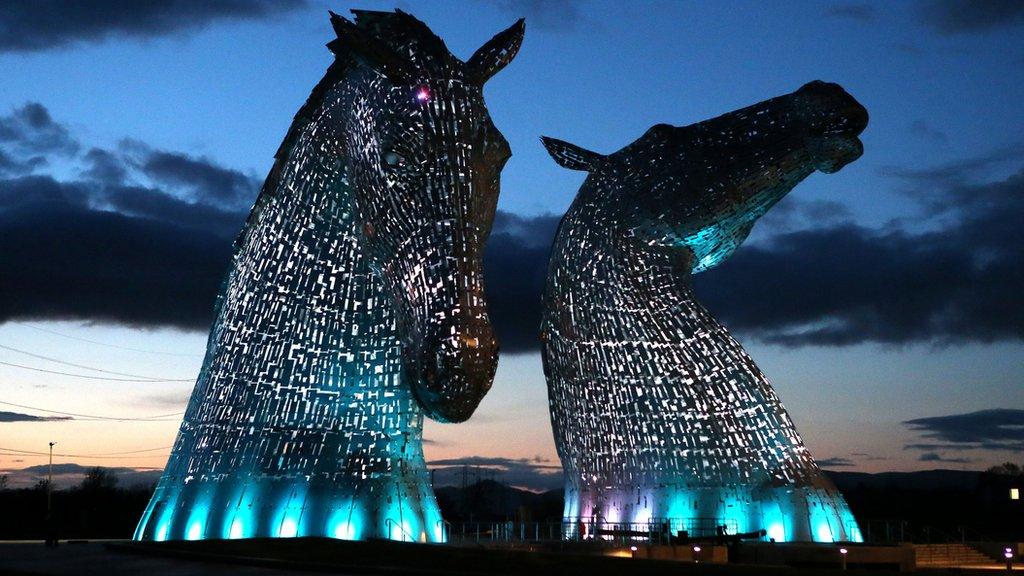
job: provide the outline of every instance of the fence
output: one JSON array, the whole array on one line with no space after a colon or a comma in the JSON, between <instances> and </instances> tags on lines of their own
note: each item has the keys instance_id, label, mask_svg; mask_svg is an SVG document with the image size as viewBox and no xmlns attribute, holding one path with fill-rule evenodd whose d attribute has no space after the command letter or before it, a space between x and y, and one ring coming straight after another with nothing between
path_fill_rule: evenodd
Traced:
<instances>
[{"instance_id":1,"label":"fence","mask_svg":"<svg viewBox=\"0 0 1024 576\"><path fill-rule=\"evenodd\" d=\"M585 541L612 546L625 545L639 541L654 544L667 544L681 537L685 539L709 539L736 534L737 525L734 520L715 518L677 518L673 519L658 519L647 522L612 523L604 521L554 522L465 522L453 523L445 522L440 526L444 531L445 540L454 543L518 543L572 541Z\"/></svg>"}]
</instances>

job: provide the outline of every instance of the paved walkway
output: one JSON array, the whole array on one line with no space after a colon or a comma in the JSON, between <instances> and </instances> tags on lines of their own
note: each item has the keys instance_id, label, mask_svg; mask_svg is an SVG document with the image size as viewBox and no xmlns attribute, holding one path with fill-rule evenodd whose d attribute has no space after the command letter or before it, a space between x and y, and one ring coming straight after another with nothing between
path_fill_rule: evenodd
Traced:
<instances>
[{"instance_id":1,"label":"paved walkway","mask_svg":"<svg viewBox=\"0 0 1024 576\"><path fill-rule=\"evenodd\" d=\"M237 576L285 576L296 572L259 567L209 563L134 554L108 550L99 542L62 544L55 549L46 548L41 542L0 542L0 574L16 576L26 575L89 576L198 576L214 575Z\"/></svg>"}]
</instances>

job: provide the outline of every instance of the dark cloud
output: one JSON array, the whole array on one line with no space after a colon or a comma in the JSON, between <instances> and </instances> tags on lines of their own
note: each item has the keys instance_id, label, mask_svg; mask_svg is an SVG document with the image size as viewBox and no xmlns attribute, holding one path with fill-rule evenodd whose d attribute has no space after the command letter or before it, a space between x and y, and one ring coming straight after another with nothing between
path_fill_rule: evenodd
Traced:
<instances>
[{"instance_id":1,"label":"dark cloud","mask_svg":"<svg viewBox=\"0 0 1024 576\"><path fill-rule=\"evenodd\" d=\"M0 254L0 279L0 321L17 318L103 321L136 326L166 326L202 330L208 326L214 298L231 255L230 243L245 217L246 209L226 206L250 203L255 193L251 179L202 159L153 149L134 143L127 143L116 150L91 149L81 157L81 179L61 181L47 175L23 175L0 178ZM36 126L37 132L60 136L41 140L23 130L0 144L0 150L15 149L26 141L73 141L65 127L54 121L43 106L32 103L0 121L0 126ZM37 145L60 154L68 152L69 146Z\"/></svg>"},{"instance_id":2,"label":"dark cloud","mask_svg":"<svg viewBox=\"0 0 1024 576\"><path fill-rule=\"evenodd\" d=\"M913 135L920 138L937 142L945 142L949 139L946 133L934 128L923 120L919 119L912 122L909 127L909 132Z\"/></svg>"},{"instance_id":3,"label":"dark cloud","mask_svg":"<svg viewBox=\"0 0 1024 576\"><path fill-rule=\"evenodd\" d=\"M889 460L890 458L886 457L873 455L868 453L860 452L852 453L851 452L851 456L858 458L859 460L870 461L876 461Z\"/></svg>"},{"instance_id":4,"label":"dark cloud","mask_svg":"<svg viewBox=\"0 0 1024 576\"><path fill-rule=\"evenodd\" d=\"M769 343L791 346L814 345L837 346L871 342L890 344L925 342L942 345L1024 339L1024 311L1014 303L1024 288L1024 273L1018 263L1024 260L1024 231L1018 221L1024 210L1024 169L1004 180L979 184L965 184L965 172L976 170L977 161L963 161L956 170L949 166L918 172L911 180L929 182L929 191L918 197L928 213L936 219L937 230L915 232L898 227L876 230L845 223L776 234L763 243L745 246L719 267L695 278L695 287L705 303L730 328Z\"/></svg>"},{"instance_id":5,"label":"dark cloud","mask_svg":"<svg viewBox=\"0 0 1024 576\"><path fill-rule=\"evenodd\" d=\"M805 229L812 226L819 227L838 224L848 221L852 218L852 213L846 205L835 201L818 199L802 200L790 199L777 205L760 219L755 230L756 236L766 231L771 235L791 231Z\"/></svg>"},{"instance_id":6,"label":"dark cloud","mask_svg":"<svg viewBox=\"0 0 1024 576\"><path fill-rule=\"evenodd\" d=\"M154 151L139 143L132 143L126 147L134 156L142 156L138 160L140 170L155 183L173 190L179 191L194 200L201 200L226 209L238 209L251 206L259 189L260 181L237 171L220 167L205 157L192 157L186 154L162 151Z\"/></svg>"},{"instance_id":7,"label":"dark cloud","mask_svg":"<svg viewBox=\"0 0 1024 576\"><path fill-rule=\"evenodd\" d=\"M23 159L15 157L0 149L0 177L22 175L30 173L39 168L46 166L47 162L45 158L41 156L35 156Z\"/></svg>"},{"instance_id":8,"label":"dark cloud","mask_svg":"<svg viewBox=\"0 0 1024 576\"><path fill-rule=\"evenodd\" d=\"M563 471L561 466L539 456L532 459L513 459L497 457L470 456L459 458L437 460L428 462L428 466L435 474L435 485L440 486L461 484L463 470L467 468L476 470L475 475L482 477L490 477L492 471L494 479L508 485L525 488L535 491L544 491L562 488L564 481Z\"/></svg>"},{"instance_id":9,"label":"dark cloud","mask_svg":"<svg viewBox=\"0 0 1024 576\"><path fill-rule=\"evenodd\" d=\"M5 256L0 262L0 277L14 280L0 283L0 321L16 318L37 319L70 319L111 322L137 326L171 326L187 329L203 329L208 326L215 296L230 256L230 241L221 234L172 222L127 216L116 212L92 209L70 203L50 202L29 204L0 210L0 250ZM0 196L6 183L0 181Z\"/></svg>"},{"instance_id":10,"label":"dark cloud","mask_svg":"<svg viewBox=\"0 0 1024 576\"><path fill-rule=\"evenodd\" d=\"M943 34L963 34L982 33L1001 28L1016 26L1024 23L1024 3L1017 0L925 0L919 4L919 16L922 22Z\"/></svg>"},{"instance_id":11,"label":"dark cloud","mask_svg":"<svg viewBox=\"0 0 1024 576\"><path fill-rule=\"evenodd\" d=\"M1006 450L1020 452L1024 451L1024 410L1014 409L991 409L967 413L915 419L903 422L910 430L921 433L922 438L932 440L933 443L908 444L905 448L934 451L948 449L971 450L977 449L992 450Z\"/></svg>"},{"instance_id":12,"label":"dark cloud","mask_svg":"<svg viewBox=\"0 0 1024 576\"><path fill-rule=\"evenodd\" d=\"M14 153L29 154L58 153L66 155L74 154L79 148L78 142L71 137L67 128L53 120L48 110L41 103L29 102L5 116L0 116L0 144L6 147Z\"/></svg>"},{"instance_id":13,"label":"dark cloud","mask_svg":"<svg viewBox=\"0 0 1024 576\"><path fill-rule=\"evenodd\" d=\"M960 464L973 462L973 460L965 458L948 458L934 452L927 452L929 453L924 453L919 456L918 460L924 462L951 463L960 463Z\"/></svg>"},{"instance_id":14,"label":"dark cloud","mask_svg":"<svg viewBox=\"0 0 1024 576\"><path fill-rule=\"evenodd\" d=\"M535 351L539 345L539 333L541 318L541 296L546 282L548 256L552 239L561 217L547 215L533 218L527 218L499 211L496 217L494 231L485 248L485 276L489 311L503 352L514 353Z\"/></svg>"},{"instance_id":15,"label":"dark cloud","mask_svg":"<svg viewBox=\"0 0 1024 576\"><path fill-rule=\"evenodd\" d=\"M858 4L838 4L831 6L823 12L826 17L842 18L864 22L870 22L875 20L877 14L874 6L866 4Z\"/></svg>"},{"instance_id":16,"label":"dark cloud","mask_svg":"<svg viewBox=\"0 0 1024 576\"><path fill-rule=\"evenodd\" d=\"M998 148L990 152L960 159L937 166L921 168L911 168L892 166L886 166L879 169L880 175L897 179L918 190L930 190L937 186L946 188L967 182L978 175L998 166L1021 161L1024 157L1024 141Z\"/></svg>"},{"instance_id":17,"label":"dark cloud","mask_svg":"<svg viewBox=\"0 0 1024 576\"><path fill-rule=\"evenodd\" d=\"M71 420L71 417L63 416L38 416L20 413L4 411L0 411L0 423L27 422L35 422L54 421Z\"/></svg>"},{"instance_id":18,"label":"dark cloud","mask_svg":"<svg viewBox=\"0 0 1024 576\"><path fill-rule=\"evenodd\" d=\"M824 468L851 467L855 465L853 461L849 459L841 457L835 457L816 461L819 465Z\"/></svg>"},{"instance_id":19,"label":"dark cloud","mask_svg":"<svg viewBox=\"0 0 1024 576\"><path fill-rule=\"evenodd\" d=\"M27 52L45 50L83 42L99 42L118 37L125 37L138 39L162 36L201 29L216 21L262 19L307 6L306 0L80 0L72 2L60 0L34 0L30 2L0 2L0 52Z\"/></svg>"},{"instance_id":20,"label":"dark cloud","mask_svg":"<svg viewBox=\"0 0 1024 576\"><path fill-rule=\"evenodd\" d=\"M88 167L81 174L83 178L105 184L120 185L125 182L128 172L121 159L110 151L98 148L93 148L84 155L83 160Z\"/></svg>"},{"instance_id":21,"label":"dark cloud","mask_svg":"<svg viewBox=\"0 0 1024 576\"><path fill-rule=\"evenodd\" d=\"M565 31L575 29L583 15L579 0L493 0L499 7L514 18L524 17L530 27L550 31Z\"/></svg>"},{"instance_id":22,"label":"dark cloud","mask_svg":"<svg viewBox=\"0 0 1024 576\"><path fill-rule=\"evenodd\" d=\"M971 342L1015 341L1024 338L1024 310L1014 304L1024 289L1024 239L1018 216L1024 213L1024 170L996 182L976 182L988 169L1024 159L1024 144L931 168L911 170L892 168L886 172L922 206L923 221L871 229L853 224L847 207L832 201L787 199L761 221L753 239L722 265L694 278L695 290L714 315L743 337L786 346L840 346L871 342L893 345L920 342L943 345ZM25 175L0 178L0 255L0 278L13 280L0 283L0 319L75 319L205 330L211 319L213 301L231 257L230 240L237 235L257 187L255 179L197 156L150 149L146 144L128 142L113 150L92 149L82 156L81 180L59 181L50 176ZM536 351L549 248L560 218L552 215L526 217L499 211L484 255L489 307L503 351L510 353Z\"/></svg>"}]
</instances>

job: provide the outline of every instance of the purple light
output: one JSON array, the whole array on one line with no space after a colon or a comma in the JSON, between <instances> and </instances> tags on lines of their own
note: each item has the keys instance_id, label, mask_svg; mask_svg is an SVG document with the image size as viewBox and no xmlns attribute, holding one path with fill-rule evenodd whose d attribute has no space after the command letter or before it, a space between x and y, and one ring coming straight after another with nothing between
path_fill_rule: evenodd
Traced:
<instances>
[{"instance_id":1,"label":"purple light","mask_svg":"<svg viewBox=\"0 0 1024 576\"><path fill-rule=\"evenodd\" d=\"M422 103L427 102L430 98L431 95L429 90L426 86L422 86L417 89L415 96L416 100Z\"/></svg>"}]
</instances>

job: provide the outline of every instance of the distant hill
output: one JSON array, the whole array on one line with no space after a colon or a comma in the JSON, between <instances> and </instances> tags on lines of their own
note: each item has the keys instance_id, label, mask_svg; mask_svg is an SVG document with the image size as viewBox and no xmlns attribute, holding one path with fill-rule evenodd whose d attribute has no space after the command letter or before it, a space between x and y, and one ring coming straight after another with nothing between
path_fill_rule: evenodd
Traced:
<instances>
[{"instance_id":1,"label":"distant hill","mask_svg":"<svg viewBox=\"0 0 1024 576\"><path fill-rule=\"evenodd\" d=\"M925 471L868 473L830 470L825 470L826 475L830 478L841 491L851 490L861 486L879 489L892 488L903 490L976 490L984 473L979 471L972 471L938 469Z\"/></svg>"},{"instance_id":2,"label":"distant hill","mask_svg":"<svg viewBox=\"0 0 1024 576\"><path fill-rule=\"evenodd\" d=\"M537 493L509 486L493 480L484 480L464 488L453 486L441 486L434 489L444 517L450 521L492 521L515 520L533 521L560 520L562 515L562 490L554 490Z\"/></svg>"}]
</instances>

